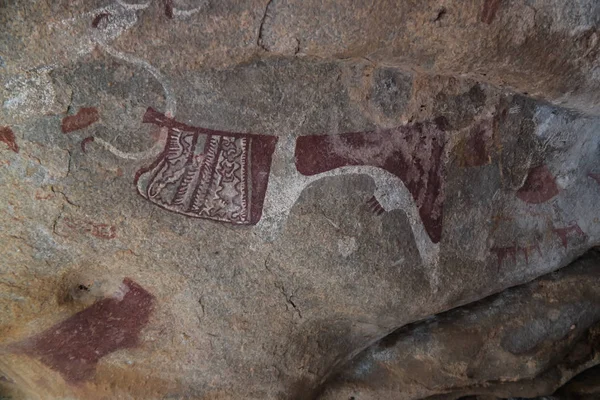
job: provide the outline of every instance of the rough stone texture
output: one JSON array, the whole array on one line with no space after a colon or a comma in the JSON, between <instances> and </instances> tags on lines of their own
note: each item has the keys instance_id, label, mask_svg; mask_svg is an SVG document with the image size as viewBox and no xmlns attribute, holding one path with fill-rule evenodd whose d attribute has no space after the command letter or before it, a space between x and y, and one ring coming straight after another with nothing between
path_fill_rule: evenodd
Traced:
<instances>
[{"instance_id":1,"label":"rough stone texture","mask_svg":"<svg viewBox=\"0 0 600 400\"><path fill-rule=\"evenodd\" d=\"M596 0L440 1L213 1L209 0L95 1L4 1L0 8L0 394L25 399L314 399L359 354L401 327L528 282L568 265L600 243L600 75L599 4ZM477 340L466 344L461 336L448 345L448 359L460 363L462 348L508 346L480 357L519 352L537 332L550 332L546 342L571 348L576 337L558 335L582 317L590 341L594 341L595 302L592 270L568 275L566 287L587 287L585 294L562 288L547 292L558 300L534 312L539 320L507 342ZM515 354L504 368L483 363L457 390L477 382L538 376L542 365L557 366L545 350L532 361ZM457 311L457 322L446 321L454 333L472 324L474 331L501 331L524 320L501 315L479 326ZM153 305L131 317L130 288L146 292ZM422 396L449 395L440 373L431 375ZM53 328L70 327L75 349L50 336ZM276 143L270 164L265 155L258 134ZM33 351L43 337L64 352ZM68 372L84 363L86 373L74 383ZM519 396L521 392L506 385L501 396ZM92 331L88 342L75 333Z\"/></svg>"},{"instance_id":2,"label":"rough stone texture","mask_svg":"<svg viewBox=\"0 0 600 400\"><path fill-rule=\"evenodd\" d=\"M600 278L600 257L595 253L577 261L570 266L526 285L510 289L472 305L465 306L399 329L355 358L328 386L321 399L418 399L446 392L451 394L447 398L488 395L504 398L512 395L527 398L553 394L557 388L584 369L600 362L600 315L598 283ZM585 389L585 379L578 377L563 388L563 392Z\"/></svg>"},{"instance_id":3,"label":"rough stone texture","mask_svg":"<svg viewBox=\"0 0 600 400\"><path fill-rule=\"evenodd\" d=\"M597 2L582 0L567 2L559 0L523 0L511 1L495 0L473 1L385 1L370 2L303 0L271 0L267 7L259 43L266 50L272 53L345 58L363 57L375 63L391 64L407 64L431 73L454 75L466 74L470 77L503 86L507 85L530 94L598 113L598 51L600 6Z\"/></svg>"}]
</instances>

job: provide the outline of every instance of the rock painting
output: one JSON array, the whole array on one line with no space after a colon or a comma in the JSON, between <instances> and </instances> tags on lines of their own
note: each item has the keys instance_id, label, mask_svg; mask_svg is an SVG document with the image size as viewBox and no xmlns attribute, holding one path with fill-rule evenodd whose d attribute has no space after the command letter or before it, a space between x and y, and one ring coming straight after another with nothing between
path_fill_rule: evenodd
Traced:
<instances>
[{"instance_id":1,"label":"rock painting","mask_svg":"<svg viewBox=\"0 0 600 400\"><path fill-rule=\"evenodd\" d=\"M440 124L432 123L419 123L393 129L371 132L348 133L337 135L312 135L298 138L295 151L296 167L301 174L311 176L348 166L371 166L383 169L401 180L409 191L418 209L419 215L427 233L434 244L441 240L444 196L444 182L442 157L444 153L445 136Z\"/></svg>"},{"instance_id":2,"label":"rock painting","mask_svg":"<svg viewBox=\"0 0 600 400\"><path fill-rule=\"evenodd\" d=\"M477 167L486 165L491 163L490 147L492 134L491 120L486 120L475 124L469 131L466 137L458 142L454 150L457 156L458 163L462 167Z\"/></svg>"},{"instance_id":3,"label":"rock painting","mask_svg":"<svg viewBox=\"0 0 600 400\"><path fill-rule=\"evenodd\" d=\"M481 21L487 24L491 24L495 18L497 12L503 0L485 0L481 16Z\"/></svg>"},{"instance_id":4,"label":"rock painting","mask_svg":"<svg viewBox=\"0 0 600 400\"><path fill-rule=\"evenodd\" d=\"M95 138L93 137L86 137L81 141L80 146L83 153L85 153L87 152L86 147L86 145L95 141Z\"/></svg>"},{"instance_id":5,"label":"rock painting","mask_svg":"<svg viewBox=\"0 0 600 400\"><path fill-rule=\"evenodd\" d=\"M2 127L0 127L0 141L6 144L10 150L11 150L16 153L20 152L19 151L19 147L16 141L14 133L10 127L6 126Z\"/></svg>"},{"instance_id":6,"label":"rock painting","mask_svg":"<svg viewBox=\"0 0 600 400\"><path fill-rule=\"evenodd\" d=\"M535 204L543 203L553 198L559 193L559 189L556 183L555 178L550 171L547 166L543 165L530 169L523 185L517 192L516 194L518 198L525 202Z\"/></svg>"},{"instance_id":7,"label":"rock painting","mask_svg":"<svg viewBox=\"0 0 600 400\"><path fill-rule=\"evenodd\" d=\"M163 115L149 108L143 121L161 126L161 139L151 149L138 153L125 153L101 138L87 137L80 145L85 153L92 142L123 159L136 160L155 159L149 166L137 172L135 182L139 193L145 198L162 208L187 216L244 225L257 225L257 232L266 240L275 239L283 226L291 209L306 186L323 177L350 174L367 174L375 180L376 190L368 205L377 216L397 208L405 211L410 221L422 256L429 261L437 259L438 243L441 239L444 195L443 158L446 140L444 133L447 123L442 117L435 122L425 122L383 131L309 137L279 139L275 136L222 132L180 124L175 119L177 105L173 89L168 80L159 70L140 58L119 52L107 44L117 33L102 34L126 15L148 8L151 2L131 5L118 0L114 6L96 10L90 14L91 41L108 55L147 71L162 85L167 103ZM92 112L80 110L72 121L65 122L63 130L79 129L92 123L96 118ZM178 10L170 0L163 0L166 17L190 15L205 8L206 2L190 10ZM272 161L284 166L273 175L270 170Z\"/></svg>"},{"instance_id":8,"label":"rock painting","mask_svg":"<svg viewBox=\"0 0 600 400\"><path fill-rule=\"evenodd\" d=\"M107 12L101 12L95 16L92 21L91 26L94 28L101 28L101 23L105 23L108 24L108 21L111 16L111 13Z\"/></svg>"},{"instance_id":9,"label":"rock painting","mask_svg":"<svg viewBox=\"0 0 600 400\"><path fill-rule=\"evenodd\" d=\"M587 236L576 222L571 222L568 226L560 228L553 228L552 231L557 234L565 250L568 246L569 241L567 240L571 237L587 238Z\"/></svg>"},{"instance_id":10,"label":"rock painting","mask_svg":"<svg viewBox=\"0 0 600 400\"><path fill-rule=\"evenodd\" d=\"M59 372L67 382L74 383L83 381L93 377L96 365L101 358L117 350L136 347L139 341L139 334L149 320L150 315L154 307L154 296L130 279L125 278L119 293L113 297L98 301L91 306L37 335L16 346L18 350L30 356L38 358L47 366Z\"/></svg>"},{"instance_id":11,"label":"rock painting","mask_svg":"<svg viewBox=\"0 0 600 400\"><path fill-rule=\"evenodd\" d=\"M426 265L437 265L442 234L444 191L444 164L447 121L441 117L434 122L424 122L376 132L348 133L333 135L314 135L298 138L239 133L223 132L185 125L176 121L177 104L174 91L167 78L156 68L144 60L118 51L108 45L101 32L90 35L97 47L112 57L149 72L164 88L166 103L163 114L149 108L143 121L161 126L160 140L150 149L137 153L125 153L101 138L88 137L82 141L81 148L85 153L93 143L121 158L131 160L155 160L149 166L138 171L135 180L138 192L145 198L160 207L186 216L242 225L255 225L257 234L267 241L274 240L284 227L290 211L304 189L317 180L327 177L351 174L366 174L374 180L376 189L367 206L378 216L395 209L402 209L409 219L418 248ZM104 31L118 21L122 12L126 14L147 8L150 3L135 5L118 1L116 7L97 10L88 22L93 31ZM169 1L163 1L165 13L169 18L190 15L204 8L206 3L189 10L179 10ZM271 172L271 162L281 167Z\"/></svg>"},{"instance_id":12,"label":"rock painting","mask_svg":"<svg viewBox=\"0 0 600 400\"><path fill-rule=\"evenodd\" d=\"M163 0L164 4L165 12L165 14L167 17L172 19L174 15L173 4L173 0Z\"/></svg>"},{"instance_id":13,"label":"rock painting","mask_svg":"<svg viewBox=\"0 0 600 400\"><path fill-rule=\"evenodd\" d=\"M167 117L150 108L144 116L144 122L151 123L169 129L167 141L165 149L153 164L139 171L136 177L137 191L144 197L162 208L188 216L246 225L256 224L260 219L270 171L272 154L278 137L265 135L232 133L188 126Z\"/></svg>"},{"instance_id":14,"label":"rock painting","mask_svg":"<svg viewBox=\"0 0 600 400\"><path fill-rule=\"evenodd\" d=\"M375 196L373 196L367 201L367 205L370 210L376 215L379 216L385 213L385 209L383 207L378 201Z\"/></svg>"},{"instance_id":15,"label":"rock painting","mask_svg":"<svg viewBox=\"0 0 600 400\"><path fill-rule=\"evenodd\" d=\"M63 133L68 133L85 128L91 125L99 120L99 114L96 108L92 107L86 107L80 109L76 114L64 117L62 121L61 128Z\"/></svg>"},{"instance_id":16,"label":"rock painting","mask_svg":"<svg viewBox=\"0 0 600 400\"><path fill-rule=\"evenodd\" d=\"M490 252L495 254L497 258L498 262L498 268L500 268L504 260L509 257L512 259L513 263L516 263L518 254L522 254L527 264L529 263L529 258L534 250L542 257L542 255L539 243L532 245L516 245L504 247L491 247Z\"/></svg>"},{"instance_id":17,"label":"rock painting","mask_svg":"<svg viewBox=\"0 0 600 400\"><path fill-rule=\"evenodd\" d=\"M108 240L116 238L116 227L112 225L102 223L98 223L74 217L65 217L59 219L54 228L55 233L59 235L79 238L82 235L91 235L97 238Z\"/></svg>"}]
</instances>

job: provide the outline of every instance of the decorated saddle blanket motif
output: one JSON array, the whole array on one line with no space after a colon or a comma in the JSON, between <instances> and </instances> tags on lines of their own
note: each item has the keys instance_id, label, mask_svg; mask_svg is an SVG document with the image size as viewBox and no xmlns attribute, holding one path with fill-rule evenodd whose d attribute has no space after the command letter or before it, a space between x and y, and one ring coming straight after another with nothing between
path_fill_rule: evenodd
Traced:
<instances>
[{"instance_id":1,"label":"decorated saddle blanket motif","mask_svg":"<svg viewBox=\"0 0 600 400\"><path fill-rule=\"evenodd\" d=\"M270 171L271 161L277 140L277 136L223 132L190 126L177 122L149 107L142 121L168 128L167 142L164 150L151 165L138 171L136 178L137 191L145 198L163 208L187 216L245 225L256 224L260 219Z\"/></svg>"}]
</instances>

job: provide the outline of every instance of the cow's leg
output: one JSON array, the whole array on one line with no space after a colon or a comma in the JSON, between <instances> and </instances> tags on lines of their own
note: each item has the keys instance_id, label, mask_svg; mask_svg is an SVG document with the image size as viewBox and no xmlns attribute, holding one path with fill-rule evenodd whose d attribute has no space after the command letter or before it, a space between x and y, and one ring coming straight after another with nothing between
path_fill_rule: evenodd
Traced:
<instances>
[{"instance_id":1,"label":"cow's leg","mask_svg":"<svg viewBox=\"0 0 600 400\"><path fill-rule=\"evenodd\" d=\"M271 241L275 240L283 230L291 209L298 199L304 189L311 183L326 177L354 174L368 175L374 180L376 187L374 194L375 199L385 211L391 211L397 209L404 211L410 223L414 238L424 266L428 271L432 288L436 291L439 281L437 270L439 258L439 244L433 243L426 231L412 196L400 178L384 169L370 166L349 166L338 168L312 176L305 176L298 173L293 159L294 151L294 138L284 138L279 140L273 158L273 163L264 205L262 218L256 226L257 232L264 240Z\"/></svg>"},{"instance_id":2,"label":"cow's leg","mask_svg":"<svg viewBox=\"0 0 600 400\"><path fill-rule=\"evenodd\" d=\"M439 243L433 243L428 234L423 223L416 205L411 194L404 184L402 180L395 175L383 169L370 166L348 166L339 168L310 177L310 182L326 177L354 174L368 175L374 180L376 188L374 193L374 197L380 207L387 212L398 209L404 211L410 223L414 238L424 266L429 272L431 284L435 291L439 282L439 278L437 275L437 268L439 260Z\"/></svg>"},{"instance_id":3,"label":"cow's leg","mask_svg":"<svg viewBox=\"0 0 600 400\"><path fill-rule=\"evenodd\" d=\"M310 182L310 178L300 175L296 169L294 161L294 153L295 137L281 137L278 141L272 159L271 168L263 205L262 216L260 220L256 225L256 232L264 241L273 241L281 234L291 209L298 199L303 190Z\"/></svg>"}]
</instances>

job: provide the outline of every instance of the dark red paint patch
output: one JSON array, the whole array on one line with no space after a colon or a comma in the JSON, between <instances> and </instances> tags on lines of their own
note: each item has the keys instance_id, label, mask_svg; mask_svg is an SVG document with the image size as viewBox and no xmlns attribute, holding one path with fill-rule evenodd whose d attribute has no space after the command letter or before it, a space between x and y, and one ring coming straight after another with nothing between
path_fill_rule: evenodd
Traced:
<instances>
[{"instance_id":1,"label":"dark red paint patch","mask_svg":"<svg viewBox=\"0 0 600 400\"><path fill-rule=\"evenodd\" d=\"M9 148L11 150L16 153L20 152L19 151L19 147L17 143L16 142L14 133L10 127L6 126L2 127L0 127L0 141L4 142Z\"/></svg>"},{"instance_id":2,"label":"dark red paint patch","mask_svg":"<svg viewBox=\"0 0 600 400\"><path fill-rule=\"evenodd\" d=\"M254 225L260 220L270 172L272 157L278 137L267 135L226 132L191 126L178 122L149 107L142 121L169 128L165 149L151 165L138 171L135 180L140 195L162 208L187 216L243 225Z\"/></svg>"},{"instance_id":3,"label":"dark red paint patch","mask_svg":"<svg viewBox=\"0 0 600 400\"><path fill-rule=\"evenodd\" d=\"M457 147L459 154L459 163L461 167L473 167L482 166L490 163L489 146L489 139L491 139L491 126L488 120L473 127L469 132L467 136Z\"/></svg>"},{"instance_id":4,"label":"dark red paint patch","mask_svg":"<svg viewBox=\"0 0 600 400\"><path fill-rule=\"evenodd\" d=\"M81 108L75 115L67 116L62 120L62 124L61 128L63 133L67 133L88 127L99 120L99 114L96 108L92 107L88 107L84 108Z\"/></svg>"},{"instance_id":5,"label":"dark red paint patch","mask_svg":"<svg viewBox=\"0 0 600 400\"><path fill-rule=\"evenodd\" d=\"M491 24L495 18L497 12L503 0L485 0L481 16L481 21L487 24Z\"/></svg>"},{"instance_id":6,"label":"dark red paint patch","mask_svg":"<svg viewBox=\"0 0 600 400\"><path fill-rule=\"evenodd\" d=\"M60 373L67 382L75 383L88 379L93 376L98 361L103 357L117 350L136 347L139 343L139 335L143 327L148 323L150 315L154 307L154 296L127 277L123 282L128 291L121 300L113 298L107 298L99 301L86 309L32 338L21 346L24 353L34 357L38 357L43 363Z\"/></svg>"},{"instance_id":7,"label":"dark red paint patch","mask_svg":"<svg viewBox=\"0 0 600 400\"><path fill-rule=\"evenodd\" d=\"M553 198L559 193L559 189L556 183L555 178L546 166L542 165L531 169L530 170L523 186L518 190L516 194L518 198L527 203L537 204L545 202Z\"/></svg>"},{"instance_id":8,"label":"dark red paint patch","mask_svg":"<svg viewBox=\"0 0 600 400\"><path fill-rule=\"evenodd\" d=\"M446 140L443 123L437 121L433 123L419 123L387 130L371 132L345 133L338 135L314 135L298 137L296 144L296 167L301 174L311 176L345 166L372 166L384 169L402 180L411 194L416 204L425 229L433 242L437 243L441 240L445 181L442 159Z\"/></svg>"},{"instance_id":9,"label":"dark red paint patch","mask_svg":"<svg viewBox=\"0 0 600 400\"><path fill-rule=\"evenodd\" d=\"M173 0L164 0L165 14L168 18L172 19L173 17Z\"/></svg>"},{"instance_id":10,"label":"dark red paint patch","mask_svg":"<svg viewBox=\"0 0 600 400\"><path fill-rule=\"evenodd\" d=\"M516 262L517 248L517 246L510 246L508 247L493 247L489 250L493 253L496 254L498 262L498 267L499 269L502 264L503 260L510 256L512 258L513 262Z\"/></svg>"},{"instance_id":11,"label":"dark red paint patch","mask_svg":"<svg viewBox=\"0 0 600 400\"><path fill-rule=\"evenodd\" d=\"M110 13L104 12L97 15L96 16L93 20L91 25L92 25L93 28L98 28L100 23L104 20L108 21L108 20L111 15Z\"/></svg>"},{"instance_id":12,"label":"dark red paint patch","mask_svg":"<svg viewBox=\"0 0 600 400\"><path fill-rule=\"evenodd\" d=\"M80 145L83 152L86 153L86 145L89 143L94 142L94 137L87 137L83 139Z\"/></svg>"}]
</instances>

